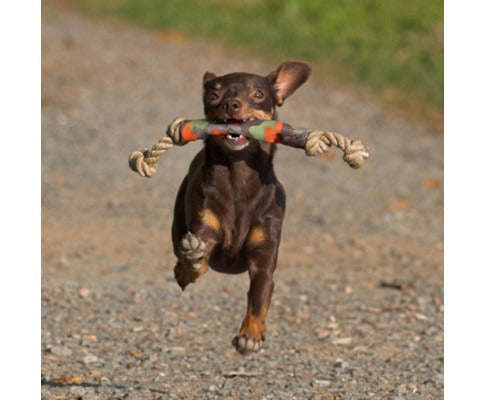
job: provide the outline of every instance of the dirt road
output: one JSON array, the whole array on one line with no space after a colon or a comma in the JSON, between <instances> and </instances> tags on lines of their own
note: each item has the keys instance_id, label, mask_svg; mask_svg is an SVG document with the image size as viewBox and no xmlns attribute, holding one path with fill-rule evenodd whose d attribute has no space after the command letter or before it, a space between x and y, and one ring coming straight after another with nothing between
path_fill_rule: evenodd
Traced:
<instances>
[{"instance_id":1,"label":"dirt road","mask_svg":"<svg viewBox=\"0 0 485 400\"><path fill-rule=\"evenodd\" d=\"M182 294L173 279L170 226L176 191L200 142L169 151L159 163L159 170L152 179L143 179L128 169L127 157L135 148L154 145L174 116L201 117L201 76L207 70L222 74L233 71L271 72L283 59L271 65L229 54L217 46L165 33L156 34L88 19L70 12L48 7L43 9L42 60L42 399L318 399L440 399L443 395L443 139L386 112L378 105L361 100L350 90L312 79L284 105L279 118L293 125L330 129L361 140L372 149L371 158L361 170L352 170L342 161L339 151L324 159L307 158L302 151L280 147L275 160L275 169L289 197L265 349L247 358L236 353L230 342L244 316L248 276L227 276L211 271Z\"/></svg>"}]
</instances>

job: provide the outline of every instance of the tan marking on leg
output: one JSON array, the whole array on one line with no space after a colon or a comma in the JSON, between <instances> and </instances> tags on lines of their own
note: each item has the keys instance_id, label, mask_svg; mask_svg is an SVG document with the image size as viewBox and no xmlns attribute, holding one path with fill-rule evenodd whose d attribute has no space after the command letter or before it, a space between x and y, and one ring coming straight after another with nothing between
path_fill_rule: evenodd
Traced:
<instances>
[{"instance_id":1,"label":"tan marking on leg","mask_svg":"<svg viewBox=\"0 0 485 400\"><path fill-rule=\"evenodd\" d=\"M260 346L262 346L262 343L266 334L266 328L265 319L267 311L267 308L261 309L258 315L254 315L250 306L246 315L243 321L240 329L239 334L241 336L247 333L253 340L257 340Z\"/></svg>"},{"instance_id":2,"label":"tan marking on leg","mask_svg":"<svg viewBox=\"0 0 485 400\"><path fill-rule=\"evenodd\" d=\"M179 258L174 268L174 274L177 281L180 287L184 290L186 286L190 284L195 282L200 276L207 272L208 268L207 263L205 259L199 260L194 261L183 258ZM196 270L193 266L198 264L198 268Z\"/></svg>"},{"instance_id":3,"label":"tan marking on leg","mask_svg":"<svg viewBox=\"0 0 485 400\"><path fill-rule=\"evenodd\" d=\"M262 244L265 240L265 234L264 230L261 226L257 226L250 231L248 239L248 244L254 246L256 246Z\"/></svg>"},{"instance_id":4,"label":"tan marking on leg","mask_svg":"<svg viewBox=\"0 0 485 400\"><path fill-rule=\"evenodd\" d=\"M206 226L212 229L217 232L221 230L221 226L219 218L216 216L214 212L209 209L205 209L203 210L202 210L200 215L202 223Z\"/></svg>"}]
</instances>

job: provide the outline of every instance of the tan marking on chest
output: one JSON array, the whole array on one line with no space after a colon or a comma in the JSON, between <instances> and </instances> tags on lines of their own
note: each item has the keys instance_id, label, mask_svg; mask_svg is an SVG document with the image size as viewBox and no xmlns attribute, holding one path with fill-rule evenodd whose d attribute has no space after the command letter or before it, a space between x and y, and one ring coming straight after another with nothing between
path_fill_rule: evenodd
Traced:
<instances>
[{"instance_id":1,"label":"tan marking on chest","mask_svg":"<svg viewBox=\"0 0 485 400\"><path fill-rule=\"evenodd\" d=\"M214 212L209 209L205 209L200 212L201 221L204 225L212 229L217 232L221 230L221 224L219 219L215 214Z\"/></svg>"},{"instance_id":2,"label":"tan marking on chest","mask_svg":"<svg viewBox=\"0 0 485 400\"><path fill-rule=\"evenodd\" d=\"M264 230L261 226L257 226L251 230L248 236L248 244L251 245L256 246L262 244L265 240L265 234Z\"/></svg>"}]
</instances>

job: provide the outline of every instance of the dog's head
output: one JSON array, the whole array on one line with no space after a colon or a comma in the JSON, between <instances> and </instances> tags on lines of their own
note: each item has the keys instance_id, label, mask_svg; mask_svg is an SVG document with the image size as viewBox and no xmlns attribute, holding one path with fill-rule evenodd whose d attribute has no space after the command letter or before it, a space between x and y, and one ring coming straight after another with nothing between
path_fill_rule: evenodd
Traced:
<instances>
[{"instance_id":1,"label":"dog's head","mask_svg":"<svg viewBox=\"0 0 485 400\"><path fill-rule=\"evenodd\" d=\"M267 76L263 76L247 73L232 73L221 76L217 76L209 71L205 73L203 79L203 100L206 119L216 122L240 122L258 119L276 119L276 107L282 105L285 99L307 80L311 72L311 68L308 64L300 62L285 62ZM251 141L240 135L228 135L219 140L229 150L238 151L247 147Z\"/></svg>"}]
</instances>

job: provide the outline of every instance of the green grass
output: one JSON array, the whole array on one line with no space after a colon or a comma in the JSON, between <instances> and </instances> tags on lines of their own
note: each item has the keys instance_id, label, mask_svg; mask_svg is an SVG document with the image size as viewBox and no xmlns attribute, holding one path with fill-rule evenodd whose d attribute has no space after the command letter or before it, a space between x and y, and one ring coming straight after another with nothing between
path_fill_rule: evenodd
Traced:
<instances>
[{"instance_id":1,"label":"green grass","mask_svg":"<svg viewBox=\"0 0 485 400\"><path fill-rule=\"evenodd\" d=\"M442 120L444 75L443 66L443 0L241 0L237 1L221 0L76 0L76 4L84 10L98 15L119 18L133 22L147 29L160 31L177 30L191 37L203 37L217 41L248 54L257 55L275 63L288 59L302 59L313 63L316 76L371 88L378 98L389 104L407 109L434 124Z\"/></svg>"}]
</instances>

